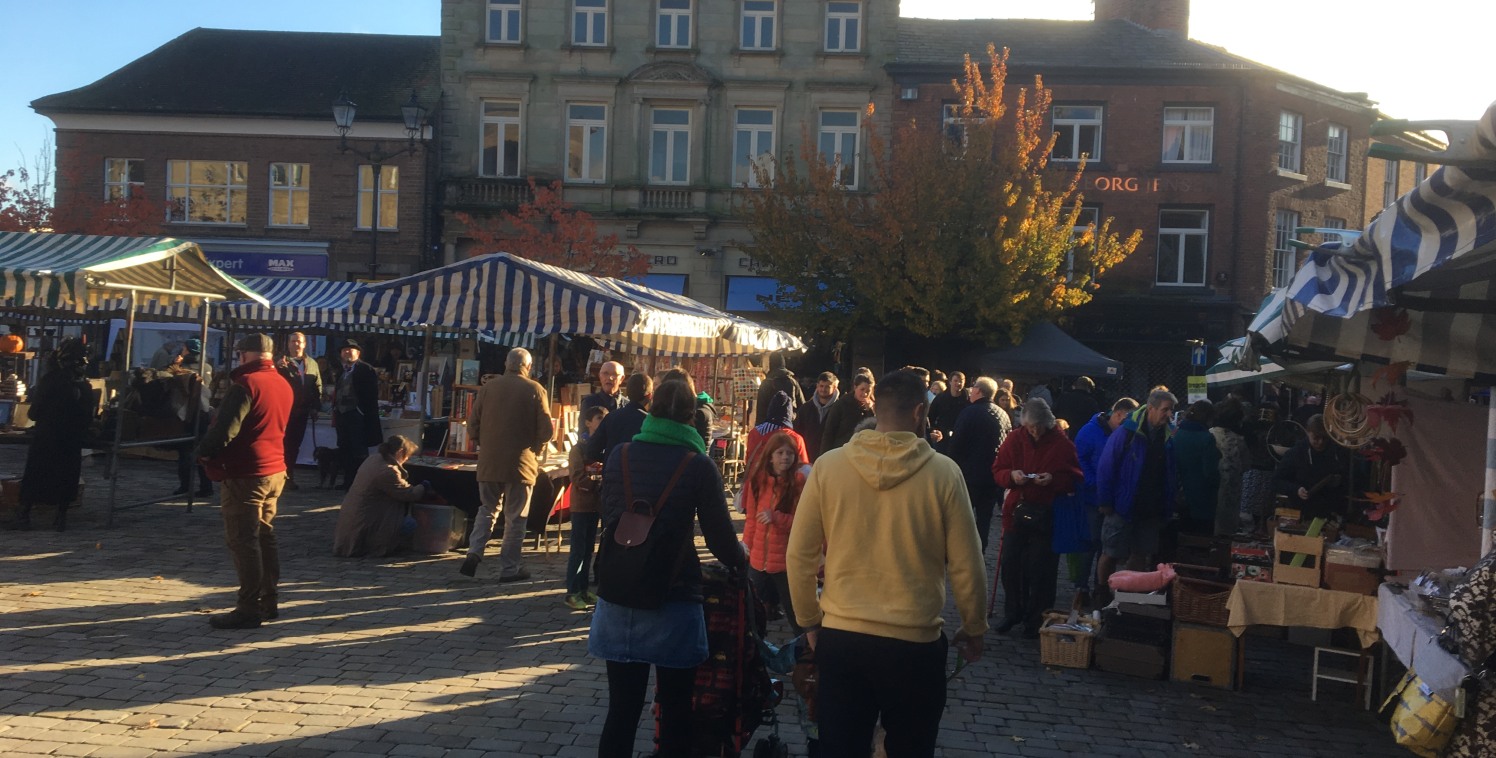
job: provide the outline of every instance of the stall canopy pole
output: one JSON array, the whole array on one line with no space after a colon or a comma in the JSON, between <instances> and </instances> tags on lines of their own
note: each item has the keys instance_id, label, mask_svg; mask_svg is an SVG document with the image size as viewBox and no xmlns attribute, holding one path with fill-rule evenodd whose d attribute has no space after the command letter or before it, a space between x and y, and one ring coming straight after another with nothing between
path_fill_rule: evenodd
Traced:
<instances>
[{"instance_id":1,"label":"stall canopy pole","mask_svg":"<svg viewBox=\"0 0 1496 758\"><path fill-rule=\"evenodd\" d=\"M1481 533L1482 537L1481 548L1482 556L1492 551L1493 537L1492 531L1496 526L1496 402L1491 402L1488 408L1488 425L1484 487L1482 496L1483 508L1481 523ZM1491 394L1496 397L1496 388L1492 388Z\"/></svg>"},{"instance_id":2,"label":"stall canopy pole","mask_svg":"<svg viewBox=\"0 0 1496 758\"><path fill-rule=\"evenodd\" d=\"M123 405L124 391L122 387L116 394L115 425L114 442L110 449L107 468L110 481L106 527L112 527L117 497L119 470L119 457L118 452L122 443L125 412ZM127 292L126 299L127 308L126 315L125 340L121 362L122 369L121 373L125 381L129 382L129 376L135 317L135 292Z\"/></svg>"},{"instance_id":3,"label":"stall canopy pole","mask_svg":"<svg viewBox=\"0 0 1496 758\"><path fill-rule=\"evenodd\" d=\"M548 402L554 402L555 394L555 380L556 368L559 364L557 357L559 338L558 333L552 333L549 338L547 361L547 371L549 388L548 393Z\"/></svg>"}]
</instances>

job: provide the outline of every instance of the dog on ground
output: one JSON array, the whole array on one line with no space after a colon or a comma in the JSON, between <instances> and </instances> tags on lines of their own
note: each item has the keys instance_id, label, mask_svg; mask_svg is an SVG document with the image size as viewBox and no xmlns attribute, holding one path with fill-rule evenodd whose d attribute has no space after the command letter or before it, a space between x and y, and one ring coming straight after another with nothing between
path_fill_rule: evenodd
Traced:
<instances>
[{"instance_id":1,"label":"dog on ground","mask_svg":"<svg viewBox=\"0 0 1496 758\"><path fill-rule=\"evenodd\" d=\"M314 450L313 456L316 463L319 475L319 488L330 489L336 486L339 470L338 450L334 448L318 446Z\"/></svg>"}]
</instances>

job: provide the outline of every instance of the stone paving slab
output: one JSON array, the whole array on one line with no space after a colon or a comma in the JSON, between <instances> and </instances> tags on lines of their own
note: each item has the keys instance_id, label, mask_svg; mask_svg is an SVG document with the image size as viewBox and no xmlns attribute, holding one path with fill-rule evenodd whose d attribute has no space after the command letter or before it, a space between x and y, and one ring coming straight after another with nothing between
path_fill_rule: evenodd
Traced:
<instances>
[{"instance_id":1,"label":"stone paving slab","mask_svg":"<svg viewBox=\"0 0 1496 758\"><path fill-rule=\"evenodd\" d=\"M285 495L277 522L282 560L281 619L250 631L213 631L205 615L231 606L235 581L215 506L167 504L118 513L114 529L103 528L108 483L98 464L87 468L87 496L67 531L0 532L0 755L127 756L575 756L594 755L607 704L604 666L585 655L589 616L561 605L565 553L526 550L529 582L499 585L493 554L473 580L459 575L457 554L343 561L329 555L338 493L308 488ZM1381 724L1351 704L1351 690L1330 688L1318 704L1308 700L1310 650L1259 637L1248 640L1247 689L1236 692L1039 665L1037 643L992 636L984 660L967 668L952 684L940 738L941 756L1402 756ZM119 487L127 500L169 491L175 482L172 463L132 460L122 468ZM778 708L780 735L804 755L793 694ZM23 467L23 449L0 445L0 474ZM637 749L648 751L651 723L641 723ZM770 636L786 641L788 628L776 621Z\"/></svg>"}]
</instances>

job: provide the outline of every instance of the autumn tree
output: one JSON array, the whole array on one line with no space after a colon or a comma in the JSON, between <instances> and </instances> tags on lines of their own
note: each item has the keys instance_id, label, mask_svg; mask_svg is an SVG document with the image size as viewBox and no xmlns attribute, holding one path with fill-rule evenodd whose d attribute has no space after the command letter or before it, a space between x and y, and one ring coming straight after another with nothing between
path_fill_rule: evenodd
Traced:
<instances>
[{"instance_id":1,"label":"autumn tree","mask_svg":"<svg viewBox=\"0 0 1496 758\"><path fill-rule=\"evenodd\" d=\"M30 168L20 167L0 174L0 231L48 232L96 235L133 236L160 235L165 212L164 204L148 197L144 191L123 192L103 199L90 198L76 191L60 195L54 192L50 145L44 145L43 151ZM71 165L58 172L66 187L81 186L82 168Z\"/></svg>"},{"instance_id":2,"label":"autumn tree","mask_svg":"<svg viewBox=\"0 0 1496 758\"><path fill-rule=\"evenodd\" d=\"M495 217L478 218L463 212L453 214L474 241L473 255L506 252L528 259L591 275L624 278L641 276L649 271L649 260L634 245L620 245L617 233L600 236L592 215L564 201L561 182L557 181L547 186L538 185L533 178L529 180L532 199L511 212L506 210Z\"/></svg>"},{"instance_id":3,"label":"autumn tree","mask_svg":"<svg viewBox=\"0 0 1496 758\"><path fill-rule=\"evenodd\" d=\"M962 79L951 82L959 116L947 130L940 125L914 122L893 125L892 145L863 119L868 173L861 192L846 190L847 168L827 162L807 136L798 160L767 161L754 168L761 189L742 193L741 210L754 237L750 251L757 266L780 281L779 304L769 304L800 325L843 331L856 327L902 330L925 337L960 336L990 342L1017 340L1029 324L1085 303L1092 297L1097 278L1136 249L1142 233L1118 234L1109 217L1075 234L1083 199L1078 189L1083 167L1061 172L1047 167L1053 139L1044 123L1052 97L1040 78L1010 98L1006 90L1007 54L988 47L988 73L967 55Z\"/></svg>"}]
</instances>

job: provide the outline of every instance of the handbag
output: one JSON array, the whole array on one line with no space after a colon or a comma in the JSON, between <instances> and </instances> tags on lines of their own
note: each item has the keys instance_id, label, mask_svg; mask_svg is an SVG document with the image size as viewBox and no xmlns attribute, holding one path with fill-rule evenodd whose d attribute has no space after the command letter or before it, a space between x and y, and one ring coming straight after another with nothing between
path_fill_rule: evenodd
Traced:
<instances>
[{"instance_id":1,"label":"handbag","mask_svg":"<svg viewBox=\"0 0 1496 758\"><path fill-rule=\"evenodd\" d=\"M1391 730L1396 743L1425 758L1436 758L1454 735L1459 723L1454 706L1432 691L1414 670L1409 670L1381 708L1379 714L1390 721Z\"/></svg>"},{"instance_id":2,"label":"handbag","mask_svg":"<svg viewBox=\"0 0 1496 758\"><path fill-rule=\"evenodd\" d=\"M1054 523L1053 511L1051 506L1021 500L1015 507L1013 514L1013 521L1017 529L1021 531L1050 533L1053 529Z\"/></svg>"}]
</instances>

